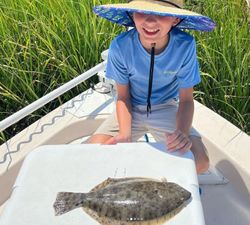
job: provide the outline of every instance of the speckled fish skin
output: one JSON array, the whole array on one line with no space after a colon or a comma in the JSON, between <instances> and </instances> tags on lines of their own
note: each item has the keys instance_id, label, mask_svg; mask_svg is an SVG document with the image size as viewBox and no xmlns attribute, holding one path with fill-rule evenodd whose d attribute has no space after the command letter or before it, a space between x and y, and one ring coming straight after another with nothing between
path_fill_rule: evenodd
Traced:
<instances>
[{"instance_id":1,"label":"speckled fish skin","mask_svg":"<svg viewBox=\"0 0 250 225\"><path fill-rule=\"evenodd\" d=\"M191 197L191 193L175 183L150 179L148 178L131 178L113 179L109 178L94 188L88 193L68 193L62 192L58 194L54 206L56 215L60 215L78 207L82 207L94 211L100 217L104 217L111 218L118 221L139 221L152 220L170 214L181 206Z\"/></svg>"}]
</instances>

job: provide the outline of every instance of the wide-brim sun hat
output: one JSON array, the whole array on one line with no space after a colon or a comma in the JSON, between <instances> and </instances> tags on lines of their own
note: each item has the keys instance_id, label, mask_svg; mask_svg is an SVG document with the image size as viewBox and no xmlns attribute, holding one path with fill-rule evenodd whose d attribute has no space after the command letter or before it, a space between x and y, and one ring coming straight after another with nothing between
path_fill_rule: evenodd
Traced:
<instances>
[{"instance_id":1,"label":"wide-brim sun hat","mask_svg":"<svg viewBox=\"0 0 250 225\"><path fill-rule=\"evenodd\" d=\"M187 29L203 31L212 31L216 26L214 21L208 17L185 9L183 9L183 0L132 0L127 3L113 4L108 4L96 6L92 9L97 15L106 19L112 22L122 25L131 27L135 26L132 17L132 13L137 12L147 14L157 15L162 16L170 16L180 18L181 22L177 26L178 28L183 29Z\"/></svg>"}]
</instances>

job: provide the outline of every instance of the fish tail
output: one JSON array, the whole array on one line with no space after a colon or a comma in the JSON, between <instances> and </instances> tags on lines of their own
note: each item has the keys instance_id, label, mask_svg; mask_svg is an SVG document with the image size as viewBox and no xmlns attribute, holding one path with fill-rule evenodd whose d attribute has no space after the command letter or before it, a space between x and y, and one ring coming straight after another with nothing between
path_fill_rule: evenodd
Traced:
<instances>
[{"instance_id":1,"label":"fish tail","mask_svg":"<svg viewBox=\"0 0 250 225\"><path fill-rule=\"evenodd\" d=\"M61 215L74 209L80 207L84 205L85 199L86 198L84 193L79 193L63 192L59 192L57 195L55 202L53 206L55 211L55 214L56 216Z\"/></svg>"}]
</instances>

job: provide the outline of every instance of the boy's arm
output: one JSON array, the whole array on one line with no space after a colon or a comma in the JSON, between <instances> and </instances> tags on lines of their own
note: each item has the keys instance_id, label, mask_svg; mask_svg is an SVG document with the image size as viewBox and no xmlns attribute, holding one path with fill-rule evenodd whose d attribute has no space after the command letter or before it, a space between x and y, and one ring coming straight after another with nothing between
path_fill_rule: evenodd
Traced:
<instances>
[{"instance_id":1,"label":"boy's arm","mask_svg":"<svg viewBox=\"0 0 250 225\"><path fill-rule=\"evenodd\" d=\"M131 123L132 119L131 114L131 104L130 99L129 84L124 85L118 84L117 85L117 97L116 110L119 127L119 134L116 136L110 139L106 144L114 144L120 142L130 142L131 140Z\"/></svg>"},{"instance_id":2,"label":"boy's arm","mask_svg":"<svg viewBox=\"0 0 250 225\"><path fill-rule=\"evenodd\" d=\"M187 135L189 135L189 131L192 125L192 124L194 109L193 92L193 88L184 88L179 90L179 106L176 118L176 130L178 130L186 134Z\"/></svg>"},{"instance_id":3,"label":"boy's arm","mask_svg":"<svg viewBox=\"0 0 250 225\"><path fill-rule=\"evenodd\" d=\"M193 88L183 88L179 90L179 106L176 117L176 128L175 132L171 134L167 134L167 140L168 150L173 151L179 149L177 150L184 151L188 150L191 148L192 144L189 138L189 131L192 125L193 115L194 111L193 90Z\"/></svg>"}]
</instances>

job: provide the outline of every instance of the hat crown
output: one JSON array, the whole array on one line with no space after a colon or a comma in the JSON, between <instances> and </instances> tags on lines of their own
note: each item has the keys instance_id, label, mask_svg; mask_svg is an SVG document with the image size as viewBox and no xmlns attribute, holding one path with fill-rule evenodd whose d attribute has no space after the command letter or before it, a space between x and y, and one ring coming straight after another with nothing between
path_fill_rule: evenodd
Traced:
<instances>
[{"instance_id":1,"label":"hat crown","mask_svg":"<svg viewBox=\"0 0 250 225\"><path fill-rule=\"evenodd\" d=\"M179 7L183 8L184 2L183 4L183 0L169 0L169 2L171 2L179 6Z\"/></svg>"},{"instance_id":2,"label":"hat crown","mask_svg":"<svg viewBox=\"0 0 250 225\"><path fill-rule=\"evenodd\" d=\"M183 8L183 0L128 0L128 2L143 1L159 4L165 4L169 6L181 8Z\"/></svg>"}]
</instances>

